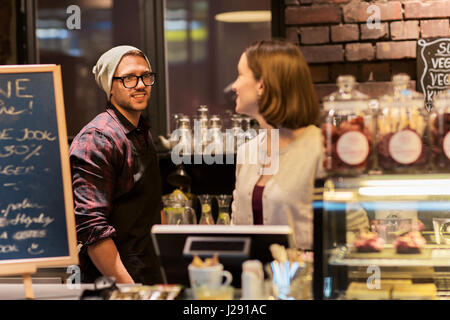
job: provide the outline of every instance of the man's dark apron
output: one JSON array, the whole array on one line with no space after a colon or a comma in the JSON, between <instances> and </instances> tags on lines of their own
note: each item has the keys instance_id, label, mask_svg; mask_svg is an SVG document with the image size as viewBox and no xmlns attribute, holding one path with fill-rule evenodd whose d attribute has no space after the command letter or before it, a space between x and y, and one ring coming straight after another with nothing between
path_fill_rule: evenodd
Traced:
<instances>
[{"instance_id":1,"label":"man's dark apron","mask_svg":"<svg viewBox=\"0 0 450 320\"><path fill-rule=\"evenodd\" d=\"M135 185L132 190L125 195L115 200L114 200L112 213L109 218L110 223L116 229L116 236L112 238L116 245L123 263L128 272L136 283L150 284L163 283L160 267L152 242L150 232L152 225L161 223L161 218L160 214L161 206L161 178L155 150L151 141L149 141L150 147L145 149L145 151L139 151L133 146L133 151L134 166L133 170ZM84 281L89 282L94 281L92 275L86 275ZM97 276L101 276L97 269Z\"/></svg>"}]
</instances>

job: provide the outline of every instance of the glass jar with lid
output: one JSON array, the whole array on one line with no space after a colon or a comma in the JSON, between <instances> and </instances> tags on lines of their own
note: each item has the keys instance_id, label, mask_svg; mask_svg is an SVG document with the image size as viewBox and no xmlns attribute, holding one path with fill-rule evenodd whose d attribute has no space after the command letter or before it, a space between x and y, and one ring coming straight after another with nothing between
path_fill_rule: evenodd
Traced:
<instances>
[{"instance_id":1,"label":"glass jar with lid","mask_svg":"<svg viewBox=\"0 0 450 320\"><path fill-rule=\"evenodd\" d=\"M222 121L219 115L212 115L209 120L209 128L212 128L221 130L222 126Z\"/></svg>"},{"instance_id":2,"label":"glass jar with lid","mask_svg":"<svg viewBox=\"0 0 450 320\"><path fill-rule=\"evenodd\" d=\"M252 125L252 118L246 115L242 115L241 117L242 121L242 125L244 128L244 138L245 142L250 140L257 136L257 132L255 128Z\"/></svg>"},{"instance_id":3,"label":"glass jar with lid","mask_svg":"<svg viewBox=\"0 0 450 320\"><path fill-rule=\"evenodd\" d=\"M209 120L209 124L208 135L207 139L209 143L204 152L210 154L211 150L216 154L222 154L224 151L225 139L222 130L222 122L221 118L217 115L212 115Z\"/></svg>"},{"instance_id":4,"label":"glass jar with lid","mask_svg":"<svg viewBox=\"0 0 450 320\"><path fill-rule=\"evenodd\" d=\"M183 153L190 154L192 151L192 130L190 124L190 117L182 114L178 120L177 128L172 133L170 137L170 141L172 146L178 148Z\"/></svg>"},{"instance_id":5,"label":"glass jar with lid","mask_svg":"<svg viewBox=\"0 0 450 320\"><path fill-rule=\"evenodd\" d=\"M194 141L194 154L202 154L204 150L208 143L209 116L209 111L207 105L202 105L197 108L197 115L193 117Z\"/></svg>"},{"instance_id":6,"label":"glass jar with lid","mask_svg":"<svg viewBox=\"0 0 450 320\"><path fill-rule=\"evenodd\" d=\"M375 124L372 110L369 106L369 97L355 89L356 82L354 76L350 75L343 75L338 77L337 82L338 90L323 98L322 131L324 137L325 151L325 156L324 167L329 175L356 175L364 173L371 169L372 163L372 153Z\"/></svg>"},{"instance_id":7,"label":"glass jar with lid","mask_svg":"<svg viewBox=\"0 0 450 320\"><path fill-rule=\"evenodd\" d=\"M401 173L412 173L424 171L428 165L428 161L429 147L426 139L428 115L425 108L424 95L409 88L410 82L410 77L406 74L398 74L393 76L391 92L381 97L377 119L377 155L378 165L382 171L386 172Z\"/></svg>"},{"instance_id":8,"label":"glass jar with lid","mask_svg":"<svg viewBox=\"0 0 450 320\"><path fill-rule=\"evenodd\" d=\"M234 113L230 119L231 121L231 129L230 134L232 135L233 145L233 151L237 153L237 148L243 143L245 142L244 129L243 131L242 124L243 118L239 115Z\"/></svg>"},{"instance_id":9,"label":"glass jar with lid","mask_svg":"<svg viewBox=\"0 0 450 320\"><path fill-rule=\"evenodd\" d=\"M208 119L209 117L209 110L207 105L200 105L197 109L197 117L199 118Z\"/></svg>"},{"instance_id":10,"label":"glass jar with lid","mask_svg":"<svg viewBox=\"0 0 450 320\"><path fill-rule=\"evenodd\" d=\"M432 158L433 168L439 171L450 172L450 88L435 95L433 104L434 108L430 115L429 122L430 141L432 153Z\"/></svg>"}]
</instances>

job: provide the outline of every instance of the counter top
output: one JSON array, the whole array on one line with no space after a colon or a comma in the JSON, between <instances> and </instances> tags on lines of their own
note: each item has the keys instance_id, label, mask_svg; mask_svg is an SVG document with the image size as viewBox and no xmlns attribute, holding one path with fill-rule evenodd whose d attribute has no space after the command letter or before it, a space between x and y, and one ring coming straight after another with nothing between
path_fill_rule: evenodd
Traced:
<instances>
[{"instance_id":1,"label":"counter top","mask_svg":"<svg viewBox=\"0 0 450 320\"><path fill-rule=\"evenodd\" d=\"M35 299L33 300L78 300L82 293L86 289L94 290L94 284L81 284L78 289L75 285L72 288L65 284L33 284L32 287ZM25 289L23 284L15 284L0 284L0 300L19 300L26 299L25 294Z\"/></svg>"},{"instance_id":2,"label":"counter top","mask_svg":"<svg viewBox=\"0 0 450 320\"><path fill-rule=\"evenodd\" d=\"M40 284L33 284L32 287L34 295L34 300L78 300L82 294L85 289L94 290L94 284L81 284L77 287L73 285L72 286L65 284ZM15 284L0 284L0 300L26 300L24 284L13 283ZM190 288L186 288L183 293L183 300L193 300L192 290ZM240 289L234 289L234 299L239 301L240 293ZM127 286L118 284L118 287Z\"/></svg>"}]
</instances>

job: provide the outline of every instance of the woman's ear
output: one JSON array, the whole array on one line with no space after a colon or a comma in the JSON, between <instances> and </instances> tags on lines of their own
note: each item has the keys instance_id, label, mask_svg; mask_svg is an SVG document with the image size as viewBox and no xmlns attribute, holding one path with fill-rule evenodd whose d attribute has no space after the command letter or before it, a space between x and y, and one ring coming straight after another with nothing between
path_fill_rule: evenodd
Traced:
<instances>
[{"instance_id":1,"label":"woman's ear","mask_svg":"<svg viewBox=\"0 0 450 320\"><path fill-rule=\"evenodd\" d=\"M258 97L261 97L264 92L264 82L262 78L257 82L257 91Z\"/></svg>"}]
</instances>

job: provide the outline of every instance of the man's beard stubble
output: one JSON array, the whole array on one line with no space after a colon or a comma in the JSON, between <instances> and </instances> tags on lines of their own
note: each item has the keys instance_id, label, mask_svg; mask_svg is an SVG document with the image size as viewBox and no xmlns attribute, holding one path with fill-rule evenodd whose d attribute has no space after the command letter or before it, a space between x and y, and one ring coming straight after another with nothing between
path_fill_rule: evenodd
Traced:
<instances>
[{"instance_id":1,"label":"man's beard stubble","mask_svg":"<svg viewBox=\"0 0 450 320\"><path fill-rule=\"evenodd\" d=\"M124 109L132 112L141 111L145 110L148 106L150 98L150 93L147 93L145 89L143 90L136 90L132 95L142 93L146 94L146 98L145 105L142 109L143 110L138 110L135 108L133 108L131 101L131 96L127 103L124 102L121 106Z\"/></svg>"}]
</instances>

